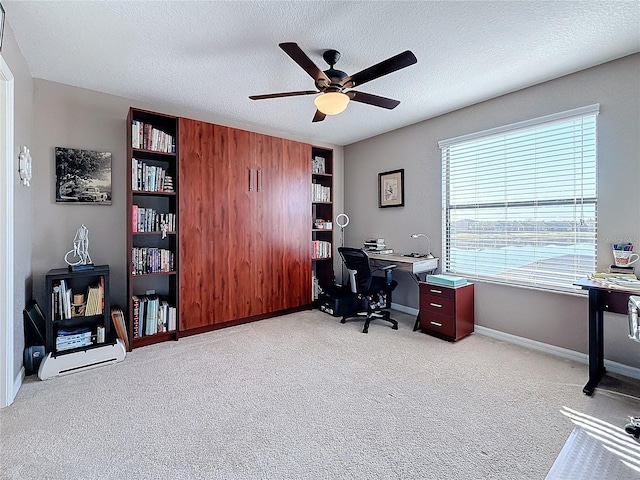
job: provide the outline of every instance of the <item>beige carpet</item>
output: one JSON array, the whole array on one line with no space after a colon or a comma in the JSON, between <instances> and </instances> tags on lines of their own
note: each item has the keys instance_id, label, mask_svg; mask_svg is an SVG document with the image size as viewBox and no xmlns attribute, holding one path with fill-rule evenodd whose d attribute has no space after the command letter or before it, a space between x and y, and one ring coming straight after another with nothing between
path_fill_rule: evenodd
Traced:
<instances>
[{"instance_id":1,"label":"beige carpet","mask_svg":"<svg viewBox=\"0 0 640 480\"><path fill-rule=\"evenodd\" d=\"M359 321L340 325L339 320L317 311L307 311L134 350L120 363L42 382L32 376L24 383L13 405L0 411L1 478L14 479L374 479L544 479L575 426L561 411L565 407L622 427L630 414L640 415L640 402L633 393L635 385L622 378L606 380L592 398L582 394L588 367L475 334L454 344L411 330L414 318L397 312L400 328L397 332L382 323L373 322L368 335L362 334Z\"/></svg>"}]
</instances>

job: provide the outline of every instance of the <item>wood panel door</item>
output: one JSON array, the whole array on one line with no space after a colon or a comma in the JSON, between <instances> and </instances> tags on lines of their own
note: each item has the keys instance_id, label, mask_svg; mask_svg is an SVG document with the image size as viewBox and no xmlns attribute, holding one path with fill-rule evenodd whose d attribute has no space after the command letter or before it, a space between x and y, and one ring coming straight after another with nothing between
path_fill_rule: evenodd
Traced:
<instances>
[{"instance_id":1,"label":"wood panel door","mask_svg":"<svg viewBox=\"0 0 640 480\"><path fill-rule=\"evenodd\" d=\"M229 128L229 168L228 172L230 182L228 200L231 219L228 235L228 254L230 258L228 277L230 298L229 296L230 309L227 320L235 320L262 313L261 309L257 307L259 291L254 272L254 265L260 257L260 253L256 249L260 247L253 240L256 228L254 214L258 176L255 166L255 133L237 129Z\"/></svg>"},{"instance_id":2,"label":"wood panel door","mask_svg":"<svg viewBox=\"0 0 640 480\"><path fill-rule=\"evenodd\" d=\"M279 211L279 220L285 227L284 236L286 253L284 267L285 289L287 308L309 305L311 301L311 231L312 219L310 207L311 201L311 145L289 140L283 140L283 151L282 158L284 174L281 181L281 188L283 195L284 208Z\"/></svg>"},{"instance_id":3,"label":"wood panel door","mask_svg":"<svg viewBox=\"0 0 640 480\"><path fill-rule=\"evenodd\" d=\"M181 330L188 330L226 321L231 307L230 285L228 279L231 268L229 251L227 247L231 221L231 215L227 198L230 186L228 143L228 128L202 122L180 118L180 143L184 142L184 149L180 148L180 178L184 183L184 189L180 187L180 296Z\"/></svg>"},{"instance_id":4,"label":"wood panel door","mask_svg":"<svg viewBox=\"0 0 640 480\"><path fill-rule=\"evenodd\" d=\"M260 260L256 262L255 275L260 279L261 287L260 295L261 299L261 307L264 313L282 310L287 308L285 278L285 260L288 253L285 248L283 240L286 234L286 226L280 214L286 207L283 179L286 174L284 162L282 161L283 149L283 139L264 135L256 135L256 167L259 173L259 182L255 212L256 227L254 241L257 249L260 253Z\"/></svg>"}]
</instances>

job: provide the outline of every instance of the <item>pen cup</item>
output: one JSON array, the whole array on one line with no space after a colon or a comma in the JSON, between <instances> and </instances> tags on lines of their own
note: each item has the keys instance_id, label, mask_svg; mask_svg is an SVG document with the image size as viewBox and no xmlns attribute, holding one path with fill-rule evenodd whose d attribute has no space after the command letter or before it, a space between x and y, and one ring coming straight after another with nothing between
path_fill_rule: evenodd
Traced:
<instances>
[{"instance_id":1,"label":"pen cup","mask_svg":"<svg viewBox=\"0 0 640 480\"><path fill-rule=\"evenodd\" d=\"M640 259L640 255L631 251L613 249L614 265L620 267L626 267L631 265Z\"/></svg>"}]
</instances>

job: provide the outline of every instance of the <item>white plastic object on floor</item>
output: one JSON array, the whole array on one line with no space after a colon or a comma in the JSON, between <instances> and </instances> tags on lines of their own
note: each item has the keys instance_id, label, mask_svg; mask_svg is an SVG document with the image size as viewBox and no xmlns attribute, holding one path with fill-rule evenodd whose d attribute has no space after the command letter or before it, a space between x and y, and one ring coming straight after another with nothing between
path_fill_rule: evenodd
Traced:
<instances>
[{"instance_id":1,"label":"white plastic object on floor","mask_svg":"<svg viewBox=\"0 0 640 480\"><path fill-rule=\"evenodd\" d=\"M117 338L117 343L67 354L59 355L55 357L48 353L41 363L38 372L38 377L42 380L78 372L118 362L124 360L126 354L126 350L123 341Z\"/></svg>"}]
</instances>

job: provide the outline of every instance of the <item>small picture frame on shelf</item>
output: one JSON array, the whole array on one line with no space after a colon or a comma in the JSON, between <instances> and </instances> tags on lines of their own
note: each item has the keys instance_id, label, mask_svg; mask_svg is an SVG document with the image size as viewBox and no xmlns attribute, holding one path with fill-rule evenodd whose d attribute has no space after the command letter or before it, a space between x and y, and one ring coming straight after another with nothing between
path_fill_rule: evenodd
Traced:
<instances>
[{"instance_id":1,"label":"small picture frame on shelf","mask_svg":"<svg viewBox=\"0 0 640 480\"><path fill-rule=\"evenodd\" d=\"M312 160L312 173L320 174L324 174L326 173L325 166L325 158L320 156L315 156Z\"/></svg>"},{"instance_id":2,"label":"small picture frame on shelf","mask_svg":"<svg viewBox=\"0 0 640 480\"><path fill-rule=\"evenodd\" d=\"M396 207L400 207L404 206L404 169L392 170L394 171L383 172L378 174L378 195L379 199L378 204L379 208Z\"/></svg>"}]
</instances>

